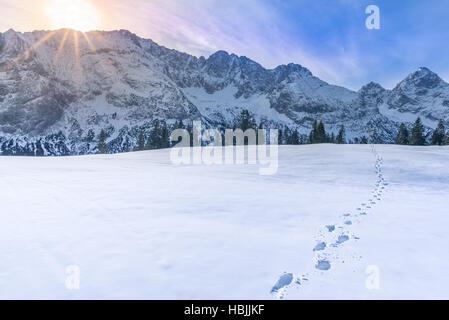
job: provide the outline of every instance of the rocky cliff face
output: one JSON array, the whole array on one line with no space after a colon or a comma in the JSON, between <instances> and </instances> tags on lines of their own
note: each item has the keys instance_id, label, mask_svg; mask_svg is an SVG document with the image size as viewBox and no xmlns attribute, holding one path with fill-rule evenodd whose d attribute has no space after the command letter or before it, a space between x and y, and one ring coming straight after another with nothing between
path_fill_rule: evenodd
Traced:
<instances>
[{"instance_id":1,"label":"rocky cliff face","mask_svg":"<svg viewBox=\"0 0 449 320\"><path fill-rule=\"evenodd\" d=\"M361 130L371 129L377 138L391 143L400 122L411 123L420 115L429 130L440 119L449 120L449 85L428 69L421 68L409 76L390 92L378 84L370 83L357 92L329 84L315 77L308 69L296 64L283 65L269 71L250 59L219 51L208 58L196 57L160 46L148 39L142 39L127 31L98 32L82 33L64 29L56 31L38 31L30 33L20 33L10 30L0 35L0 153L7 154L51 155L82 154L95 152L96 138L102 129L106 130L109 145L114 152L126 150L135 140L140 130L150 130L154 119L163 119L170 123L181 119L185 122L199 119L209 126L227 127L242 109L248 109L269 127L297 127L304 133L309 130L314 119L323 119L328 129L336 131L342 123L347 127L348 137L362 136Z\"/></svg>"}]
</instances>

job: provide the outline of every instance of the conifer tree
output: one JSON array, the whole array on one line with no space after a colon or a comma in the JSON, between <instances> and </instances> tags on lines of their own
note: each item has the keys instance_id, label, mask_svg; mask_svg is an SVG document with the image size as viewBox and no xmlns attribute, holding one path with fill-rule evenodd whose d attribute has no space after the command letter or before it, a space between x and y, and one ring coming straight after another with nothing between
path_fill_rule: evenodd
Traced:
<instances>
[{"instance_id":1,"label":"conifer tree","mask_svg":"<svg viewBox=\"0 0 449 320\"><path fill-rule=\"evenodd\" d=\"M243 109L240 114L234 121L234 127L233 125L234 130L239 129L240 129L244 132L249 129L255 130L256 136L256 140L257 138L257 123L255 119L252 115L247 109ZM245 145L248 143L245 138Z\"/></svg>"},{"instance_id":2,"label":"conifer tree","mask_svg":"<svg viewBox=\"0 0 449 320\"><path fill-rule=\"evenodd\" d=\"M144 132L142 129L139 133L137 140L136 147L135 146L134 151L144 151L145 149L145 137Z\"/></svg>"},{"instance_id":3,"label":"conifer tree","mask_svg":"<svg viewBox=\"0 0 449 320\"><path fill-rule=\"evenodd\" d=\"M326 141L326 135L324 123L321 121L320 121L317 128L316 132L316 136L315 137L316 143L325 143Z\"/></svg>"},{"instance_id":4,"label":"conifer tree","mask_svg":"<svg viewBox=\"0 0 449 320\"><path fill-rule=\"evenodd\" d=\"M145 149L150 150L155 149L159 149L161 146L161 131L160 122L159 120L155 120L153 124L153 128L150 132L149 137L146 144Z\"/></svg>"},{"instance_id":5,"label":"conifer tree","mask_svg":"<svg viewBox=\"0 0 449 320\"><path fill-rule=\"evenodd\" d=\"M425 144L424 129L424 127L420 118L418 117L411 131L410 136L409 143L410 145L421 146Z\"/></svg>"},{"instance_id":6,"label":"conifer tree","mask_svg":"<svg viewBox=\"0 0 449 320\"><path fill-rule=\"evenodd\" d=\"M240 129L243 131L245 131L249 129L254 129L254 131L257 127L257 124L255 119L254 118L247 109L243 109L245 110L242 110L240 115L237 119L236 128Z\"/></svg>"},{"instance_id":7,"label":"conifer tree","mask_svg":"<svg viewBox=\"0 0 449 320\"><path fill-rule=\"evenodd\" d=\"M282 129L279 129L278 136L278 145L282 145L283 143L283 133Z\"/></svg>"},{"instance_id":8,"label":"conifer tree","mask_svg":"<svg viewBox=\"0 0 449 320\"><path fill-rule=\"evenodd\" d=\"M445 136L443 141L443 145L447 145L445 146L449 145L449 130L448 130Z\"/></svg>"},{"instance_id":9,"label":"conifer tree","mask_svg":"<svg viewBox=\"0 0 449 320\"><path fill-rule=\"evenodd\" d=\"M431 143L433 145L439 145L439 146L443 145L445 137L445 128L442 120L440 120L437 127L434 132L432 136Z\"/></svg>"},{"instance_id":10,"label":"conifer tree","mask_svg":"<svg viewBox=\"0 0 449 320\"><path fill-rule=\"evenodd\" d=\"M300 141L299 140L299 133L297 129L295 129L292 133L289 138L289 143L287 144L294 145L299 145Z\"/></svg>"},{"instance_id":11,"label":"conifer tree","mask_svg":"<svg viewBox=\"0 0 449 320\"><path fill-rule=\"evenodd\" d=\"M368 144L368 138L366 136L362 136L361 141L360 139L360 144Z\"/></svg>"},{"instance_id":12,"label":"conifer tree","mask_svg":"<svg viewBox=\"0 0 449 320\"><path fill-rule=\"evenodd\" d=\"M312 125L312 129L309 135L309 143L313 144L316 143L316 139L317 133L318 123L315 119Z\"/></svg>"},{"instance_id":13,"label":"conifer tree","mask_svg":"<svg viewBox=\"0 0 449 320\"><path fill-rule=\"evenodd\" d=\"M345 130L344 125L341 125L339 132L336 138L336 144L345 144L346 142L345 134Z\"/></svg>"},{"instance_id":14,"label":"conifer tree","mask_svg":"<svg viewBox=\"0 0 449 320\"><path fill-rule=\"evenodd\" d=\"M104 154L108 153L108 147L106 143L106 134L104 130L102 129L99 135L98 140L97 150L98 154Z\"/></svg>"},{"instance_id":15,"label":"conifer tree","mask_svg":"<svg viewBox=\"0 0 449 320\"><path fill-rule=\"evenodd\" d=\"M160 143L159 148L169 148L170 146L169 135L169 131L167 125L165 121L162 121L162 123L160 131Z\"/></svg>"},{"instance_id":16,"label":"conifer tree","mask_svg":"<svg viewBox=\"0 0 449 320\"><path fill-rule=\"evenodd\" d=\"M283 137L286 145L289 145L290 143L291 132L290 128L286 127L284 129Z\"/></svg>"},{"instance_id":17,"label":"conifer tree","mask_svg":"<svg viewBox=\"0 0 449 320\"><path fill-rule=\"evenodd\" d=\"M192 124L188 124L186 127L186 129L190 136L190 146L193 146L193 126Z\"/></svg>"},{"instance_id":18,"label":"conifer tree","mask_svg":"<svg viewBox=\"0 0 449 320\"><path fill-rule=\"evenodd\" d=\"M405 124L403 123L401 123L398 133L395 140L395 144L401 145L405 145L409 144L409 133L407 128Z\"/></svg>"},{"instance_id":19,"label":"conifer tree","mask_svg":"<svg viewBox=\"0 0 449 320\"><path fill-rule=\"evenodd\" d=\"M263 130L263 128L264 130L263 125L261 121L258 127L258 130L256 130L256 139L257 143L260 143L260 141L264 141L263 139L267 140L266 139L266 137L260 137L259 139L259 130Z\"/></svg>"}]
</instances>

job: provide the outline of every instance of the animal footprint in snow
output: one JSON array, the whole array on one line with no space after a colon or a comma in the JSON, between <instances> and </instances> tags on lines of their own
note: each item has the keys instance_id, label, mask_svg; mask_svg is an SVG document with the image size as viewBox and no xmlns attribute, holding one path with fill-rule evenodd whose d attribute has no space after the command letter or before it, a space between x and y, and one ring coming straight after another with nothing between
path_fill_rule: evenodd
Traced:
<instances>
[{"instance_id":1,"label":"animal footprint in snow","mask_svg":"<svg viewBox=\"0 0 449 320\"><path fill-rule=\"evenodd\" d=\"M319 260L316 265L315 268L319 270L326 271L330 269L331 267L331 265L329 261L325 260Z\"/></svg>"},{"instance_id":2,"label":"animal footprint in snow","mask_svg":"<svg viewBox=\"0 0 449 320\"><path fill-rule=\"evenodd\" d=\"M283 274L272 288L271 291L271 293L275 293L279 291L281 289L291 284L293 280L293 274L289 273L284 273L286 274Z\"/></svg>"},{"instance_id":3,"label":"animal footprint in snow","mask_svg":"<svg viewBox=\"0 0 449 320\"><path fill-rule=\"evenodd\" d=\"M325 249L326 247L326 242L320 242L314 247L313 251L321 251Z\"/></svg>"},{"instance_id":4,"label":"animal footprint in snow","mask_svg":"<svg viewBox=\"0 0 449 320\"><path fill-rule=\"evenodd\" d=\"M345 235L340 235L337 240L336 245L339 245L349 240L349 236Z\"/></svg>"}]
</instances>

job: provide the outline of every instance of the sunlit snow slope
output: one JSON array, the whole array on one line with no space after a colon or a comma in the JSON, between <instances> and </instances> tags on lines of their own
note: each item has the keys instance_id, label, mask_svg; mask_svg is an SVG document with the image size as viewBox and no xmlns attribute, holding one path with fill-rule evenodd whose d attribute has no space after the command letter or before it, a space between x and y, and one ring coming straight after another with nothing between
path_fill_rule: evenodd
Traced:
<instances>
[{"instance_id":1,"label":"sunlit snow slope","mask_svg":"<svg viewBox=\"0 0 449 320\"><path fill-rule=\"evenodd\" d=\"M281 289L283 299L335 298L448 298L449 274L448 228L449 148L376 146L377 157L368 145L310 145L280 148L279 171L275 176L260 176L258 167L250 165L232 166L175 166L170 163L168 150L127 154L56 158L0 157L0 298L52 298L223 299L270 299L281 297L271 290L285 272L307 279ZM331 237L327 245L333 249L328 258L330 270L317 270L317 256L322 253L313 250L326 235L322 230L331 225L335 226L332 236L348 235L348 239L334 248ZM80 271L80 290L66 289L66 267L77 265ZM379 289L369 290L366 285L368 266L377 266L379 273ZM368 210L361 207L369 200L376 203ZM384 179L379 187L379 167ZM373 190L381 191L373 198Z\"/></svg>"}]
</instances>

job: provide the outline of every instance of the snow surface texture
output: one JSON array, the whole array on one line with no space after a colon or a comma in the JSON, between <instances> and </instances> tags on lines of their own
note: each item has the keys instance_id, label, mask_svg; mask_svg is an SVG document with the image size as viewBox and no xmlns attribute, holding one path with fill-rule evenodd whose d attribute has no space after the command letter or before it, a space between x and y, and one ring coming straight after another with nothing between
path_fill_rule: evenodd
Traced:
<instances>
[{"instance_id":1,"label":"snow surface texture","mask_svg":"<svg viewBox=\"0 0 449 320\"><path fill-rule=\"evenodd\" d=\"M427 68L418 68L390 91L375 83L369 83L356 92L327 83L316 77L306 68L297 64L282 65L269 70L246 57L219 51L206 58L199 58L161 46L148 39L141 39L127 30L84 33L63 29L55 31L38 31L22 33L11 30L0 34L0 153L10 155L74 155L95 153L100 130L105 130L108 146L113 153L131 150L140 131L150 132L154 119L164 119L171 125L177 120L188 122L199 119L211 128L232 128L234 119L244 108L250 110L258 122L262 122L266 128L298 128L301 134L309 134L313 120L322 120L329 132L337 133L341 125L345 125L348 138L361 137L368 128L372 133L372 141L376 143L393 142L401 121L410 127L418 116L422 117L427 136L441 118L449 126L449 84Z\"/></svg>"},{"instance_id":2,"label":"snow surface texture","mask_svg":"<svg viewBox=\"0 0 449 320\"><path fill-rule=\"evenodd\" d=\"M385 181L383 173L383 160L376 150L376 146L372 145L372 152L376 159L375 164L377 179L374 189L369 199L354 210L353 213L345 213L339 218L339 223L325 226L324 225L317 238L317 243L313 250L318 252L313 259L316 261L315 270L322 271L329 271L334 263L345 263L346 256L341 257L339 247L351 239L357 240L361 239L354 233L354 225L360 223L363 217L367 215L382 198L384 192L389 184ZM319 272L307 273L298 276L295 282L291 273L286 273L280 277L278 283L272 288L271 292L275 294L280 299L284 298L289 287L293 282L296 286L300 286L305 282L310 281L310 275L319 276Z\"/></svg>"},{"instance_id":3,"label":"snow surface texture","mask_svg":"<svg viewBox=\"0 0 449 320\"><path fill-rule=\"evenodd\" d=\"M314 298L335 299L357 298L378 299L429 298L448 299L449 269L448 233L449 147L368 146L364 145L307 145L280 147L279 170L275 176L260 176L256 165L209 166L204 165L174 166L169 162L169 150L164 150L126 154L54 158L0 157L1 212L0 239L0 298L77 299L129 298L144 299L310 299ZM80 272L80 290L66 289L67 267L75 265ZM370 289L366 286L369 265L379 269L379 290Z\"/></svg>"}]
</instances>

